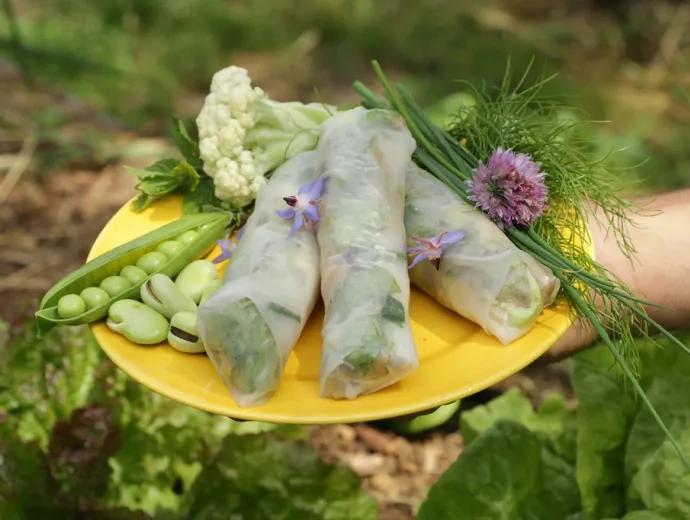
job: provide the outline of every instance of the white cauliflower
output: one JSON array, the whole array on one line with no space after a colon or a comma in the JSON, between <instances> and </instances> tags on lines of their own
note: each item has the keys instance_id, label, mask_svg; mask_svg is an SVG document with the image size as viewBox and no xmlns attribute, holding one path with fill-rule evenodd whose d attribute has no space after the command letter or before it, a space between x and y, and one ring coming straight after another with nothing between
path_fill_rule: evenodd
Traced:
<instances>
[{"instance_id":1,"label":"white cauliflower","mask_svg":"<svg viewBox=\"0 0 690 520\"><path fill-rule=\"evenodd\" d=\"M213 76L209 93L196 121L199 134L199 148L205 171L214 181L216 196L221 200L244 206L256 198L260 186L267 181L265 175L299 152L314 149L318 143L319 127L337 108L316 103L278 102L270 100L262 89L252 86L247 70L236 66L230 66L219 71Z\"/></svg>"}]
</instances>

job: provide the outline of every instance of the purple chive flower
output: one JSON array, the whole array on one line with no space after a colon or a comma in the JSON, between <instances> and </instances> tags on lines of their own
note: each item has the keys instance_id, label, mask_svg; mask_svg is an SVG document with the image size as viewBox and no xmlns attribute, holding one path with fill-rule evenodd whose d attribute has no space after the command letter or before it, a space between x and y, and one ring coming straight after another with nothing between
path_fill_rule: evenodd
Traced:
<instances>
[{"instance_id":1,"label":"purple chive flower","mask_svg":"<svg viewBox=\"0 0 690 520\"><path fill-rule=\"evenodd\" d=\"M231 240L227 239L222 239L217 241L217 243L221 249L221 254L215 257L212 261L212 263L217 264L221 263L231 258L234 250L236 246Z\"/></svg>"},{"instance_id":2,"label":"purple chive flower","mask_svg":"<svg viewBox=\"0 0 690 520\"><path fill-rule=\"evenodd\" d=\"M321 177L314 182L306 185L301 188L296 196L290 196L283 199L290 208L275 211L277 215L286 220L294 220L293 225L288 237L291 237L299 228L308 223L314 228L319 219L318 206L321 201L320 197L323 189L325 178Z\"/></svg>"},{"instance_id":3,"label":"purple chive flower","mask_svg":"<svg viewBox=\"0 0 690 520\"><path fill-rule=\"evenodd\" d=\"M467 235L466 231L459 230L455 231L444 232L440 236L425 239L415 236L412 238L418 243L413 247L407 249L408 253L415 257L413 261L408 268L411 269L424 258L428 259L434 266L438 270L440 266L441 255L446 247L463 239Z\"/></svg>"},{"instance_id":4,"label":"purple chive flower","mask_svg":"<svg viewBox=\"0 0 690 520\"><path fill-rule=\"evenodd\" d=\"M519 154L498 147L494 152L485 166L482 162L475 170L472 180L466 181L471 193L469 200L475 202L475 207L481 209L502 229L506 226L529 225L537 219L547 207L547 190L544 180L546 173L540 171L540 166L532 161L528 154Z\"/></svg>"}]
</instances>

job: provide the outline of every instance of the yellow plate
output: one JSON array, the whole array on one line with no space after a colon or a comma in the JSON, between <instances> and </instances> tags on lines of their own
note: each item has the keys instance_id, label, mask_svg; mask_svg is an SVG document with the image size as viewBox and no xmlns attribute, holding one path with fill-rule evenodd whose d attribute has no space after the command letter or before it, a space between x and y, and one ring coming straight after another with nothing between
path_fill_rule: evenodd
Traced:
<instances>
[{"instance_id":1,"label":"yellow plate","mask_svg":"<svg viewBox=\"0 0 690 520\"><path fill-rule=\"evenodd\" d=\"M280 388L266 405L245 409L236 405L229 391L220 380L210 360L203 354L184 354L165 344L151 347L136 345L108 329L103 321L92 323L91 328L99 345L118 367L141 384L171 399L202 410L234 418L279 423L315 424L359 422L394 417L421 411L451 402L483 390L517 372L545 353L572 323L566 307L545 309L534 328L524 337L507 346L482 331L478 326L448 310L413 287L410 306L412 327L420 358L420 368L405 380L373 394L350 401L319 398L318 387L323 306L319 304L307 324L298 343L289 358ZM89 254L89 260L171 221L181 215L181 197L168 197L139 214L131 211L129 203L119 210L100 233ZM217 247L208 258L219 254Z\"/></svg>"}]
</instances>

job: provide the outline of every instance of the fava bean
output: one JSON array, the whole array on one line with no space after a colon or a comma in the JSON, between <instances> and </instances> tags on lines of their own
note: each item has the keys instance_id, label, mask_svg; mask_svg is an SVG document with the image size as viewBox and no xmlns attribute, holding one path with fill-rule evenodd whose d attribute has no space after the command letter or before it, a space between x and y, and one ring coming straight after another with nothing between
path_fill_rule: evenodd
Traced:
<instances>
[{"instance_id":1,"label":"fava bean","mask_svg":"<svg viewBox=\"0 0 690 520\"><path fill-rule=\"evenodd\" d=\"M145 271L149 275L158 271L168 262L168 257L162 253L154 251L142 255L136 262L136 266Z\"/></svg>"},{"instance_id":2,"label":"fava bean","mask_svg":"<svg viewBox=\"0 0 690 520\"><path fill-rule=\"evenodd\" d=\"M99 287L102 289L112 297L116 296L132 286L132 283L126 279L120 276L111 276L104 279L101 283Z\"/></svg>"},{"instance_id":3,"label":"fava bean","mask_svg":"<svg viewBox=\"0 0 690 520\"><path fill-rule=\"evenodd\" d=\"M87 309L92 309L99 306L106 304L111 298L109 294L104 290L99 287L88 287L79 294L84 301Z\"/></svg>"},{"instance_id":4,"label":"fava bean","mask_svg":"<svg viewBox=\"0 0 690 520\"><path fill-rule=\"evenodd\" d=\"M205 352L204 346L199 334L197 327L197 316L195 313L182 311L173 315L170 322L170 328L167 337L168 343L176 349L182 352L189 353L201 353Z\"/></svg>"},{"instance_id":5,"label":"fava bean","mask_svg":"<svg viewBox=\"0 0 690 520\"><path fill-rule=\"evenodd\" d=\"M181 234L177 237L177 241L178 241L187 246L197 240L198 236L198 232L194 230L190 230Z\"/></svg>"},{"instance_id":6,"label":"fava bean","mask_svg":"<svg viewBox=\"0 0 690 520\"><path fill-rule=\"evenodd\" d=\"M168 318L179 312L184 311L195 313L197 309L196 304L187 296L181 293L173 281L167 276L160 274L154 274L146 283L141 286L140 294L142 301L155 310Z\"/></svg>"},{"instance_id":7,"label":"fava bean","mask_svg":"<svg viewBox=\"0 0 690 520\"><path fill-rule=\"evenodd\" d=\"M169 324L165 317L150 307L138 301L128 299L124 299L113 303L108 312L107 326L112 330L122 335L132 342L145 345L151 345L160 343L166 339L169 329Z\"/></svg>"},{"instance_id":8,"label":"fava bean","mask_svg":"<svg viewBox=\"0 0 690 520\"><path fill-rule=\"evenodd\" d=\"M133 265L129 265L122 268L120 272L120 276L126 279L134 285L137 285L143 282L148 276L144 270L139 267Z\"/></svg>"},{"instance_id":9,"label":"fava bean","mask_svg":"<svg viewBox=\"0 0 690 520\"><path fill-rule=\"evenodd\" d=\"M70 318L78 316L86 311L85 301L79 296L75 294L62 296L58 302L58 314L63 318Z\"/></svg>"},{"instance_id":10,"label":"fava bean","mask_svg":"<svg viewBox=\"0 0 690 520\"><path fill-rule=\"evenodd\" d=\"M219 278L208 283L205 288L200 299L199 305L206 301L212 294L222 286L223 282Z\"/></svg>"},{"instance_id":11,"label":"fava bean","mask_svg":"<svg viewBox=\"0 0 690 520\"><path fill-rule=\"evenodd\" d=\"M218 279L218 272L215 264L207 260L195 260L182 270L175 280L175 284L181 292L198 304L203 292L208 283L214 280Z\"/></svg>"},{"instance_id":12,"label":"fava bean","mask_svg":"<svg viewBox=\"0 0 690 520\"><path fill-rule=\"evenodd\" d=\"M107 317L109 308L114 302L124 299L139 299L141 286L151 274L159 273L173 278L192 261L203 257L215 248L216 241L226 235L229 216L222 212L208 212L191 215L186 215L176 220L94 258L80 268L61 279L43 297L36 313L38 332L40 338L56 325L77 325L89 323ZM127 289L97 306L87 307L85 312L76 317L64 318L59 315L57 306L61 297L71 294L77 295L89 288L97 288L104 279L116 275L128 275L142 268L135 266L137 260L151 253L166 256L166 262L157 270L147 274L146 279L138 283L134 283ZM187 246L176 256L168 256L155 249L163 243L171 241L190 230L195 231L187 237L195 236L197 239ZM202 225L206 226L203 232L199 231ZM129 265L135 270L130 269L124 270Z\"/></svg>"},{"instance_id":13,"label":"fava bean","mask_svg":"<svg viewBox=\"0 0 690 520\"><path fill-rule=\"evenodd\" d=\"M170 258L174 257L180 254L185 248L185 244L182 243L176 240L169 240L160 244L156 249L156 251L161 253Z\"/></svg>"}]
</instances>

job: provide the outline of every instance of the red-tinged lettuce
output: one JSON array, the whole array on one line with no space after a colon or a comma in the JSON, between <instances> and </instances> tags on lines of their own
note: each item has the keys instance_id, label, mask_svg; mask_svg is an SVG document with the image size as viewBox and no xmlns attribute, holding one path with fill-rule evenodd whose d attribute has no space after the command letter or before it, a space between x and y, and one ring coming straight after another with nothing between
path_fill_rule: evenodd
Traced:
<instances>
[{"instance_id":1,"label":"red-tinged lettuce","mask_svg":"<svg viewBox=\"0 0 690 520\"><path fill-rule=\"evenodd\" d=\"M227 503L241 503L247 518L256 518L249 497L258 495L267 504L302 512L309 518L367 520L376 518L374 500L361 492L359 479L343 467L321 464L314 449L298 442L305 434L303 428L254 422L241 423L186 407L150 391L125 376L106 359L86 327L58 328L37 342L31 326L9 344L0 343L0 371L3 375L0 392L0 520L34 520L46 518L104 520L188 519L184 508L211 508L225 520ZM228 461L242 472L241 486L227 481ZM203 494L206 487L224 490L209 497ZM259 434L270 431L274 436L263 441ZM214 482L219 472L226 480ZM324 516L308 516L316 511Z\"/></svg>"}]
</instances>

